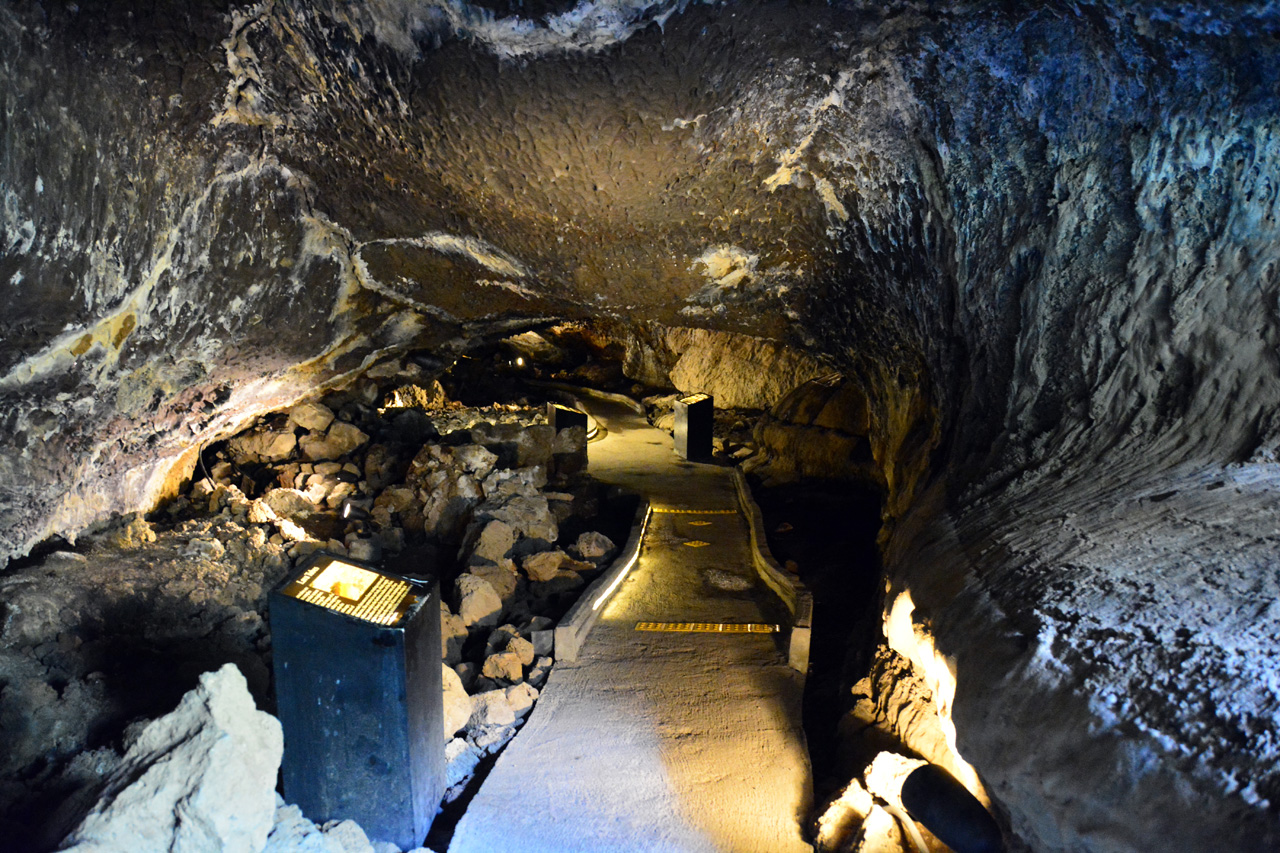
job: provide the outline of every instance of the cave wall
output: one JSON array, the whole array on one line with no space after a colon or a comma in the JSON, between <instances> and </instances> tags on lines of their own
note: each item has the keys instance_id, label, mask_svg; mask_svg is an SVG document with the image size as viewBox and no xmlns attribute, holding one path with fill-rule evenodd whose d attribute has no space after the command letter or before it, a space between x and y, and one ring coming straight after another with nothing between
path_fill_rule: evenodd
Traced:
<instances>
[{"instance_id":1,"label":"cave wall","mask_svg":"<svg viewBox=\"0 0 1280 853\"><path fill-rule=\"evenodd\" d=\"M942 661L935 679L953 678L957 745L1009 810L1015 829L1038 849L1136 848L1152 832L1259 839L1274 831L1267 764L1276 739L1274 653L1249 637L1271 634L1269 522L1277 438L1277 92L1280 14L1271 4L888 4L546 4L550 23L515 19L513 10L439 2L328 3L187 9L176 4L11 4L0 12L2 230L0 276L8 310L0 322L0 558L22 554L51 533L69 536L113 510L145 509L188 462L191 449L409 347L450 355L478 338L560 317L603 317L748 334L809 350L862 384L869 402L867 437L887 488L888 613L909 593L901 654ZM1184 677L1212 666L1216 686L1193 704L1178 683L1150 688L1180 642ZM1246 625L1187 614L1250 612ZM1060 743L1035 755L1008 744ZM1220 713L1220 694L1251 698ZM1144 696L1113 708L1098 696Z\"/></svg>"}]
</instances>

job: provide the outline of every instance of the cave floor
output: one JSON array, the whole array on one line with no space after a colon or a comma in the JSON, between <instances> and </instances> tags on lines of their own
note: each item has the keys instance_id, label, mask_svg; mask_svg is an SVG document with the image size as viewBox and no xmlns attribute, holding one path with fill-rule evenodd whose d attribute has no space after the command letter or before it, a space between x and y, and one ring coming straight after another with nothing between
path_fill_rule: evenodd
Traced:
<instances>
[{"instance_id":1,"label":"cave floor","mask_svg":"<svg viewBox=\"0 0 1280 853\"><path fill-rule=\"evenodd\" d=\"M787 666L780 634L640 632L637 622L774 623L781 615L751 568L746 524L738 512L730 468L681 461L673 452L671 438L622 405L590 401L591 414L607 428L607 437L589 447L592 476L645 494L656 509L718 510L722 512L655 512L648 527L638 563L605 610L575 663L557 663L530 721L502 755L459 823L449 853L571 853L575 851L722 851L774 853L811 850L800 830L811 800L811 772L801 724L802 679Z\"/></svg>"}]
</instances>

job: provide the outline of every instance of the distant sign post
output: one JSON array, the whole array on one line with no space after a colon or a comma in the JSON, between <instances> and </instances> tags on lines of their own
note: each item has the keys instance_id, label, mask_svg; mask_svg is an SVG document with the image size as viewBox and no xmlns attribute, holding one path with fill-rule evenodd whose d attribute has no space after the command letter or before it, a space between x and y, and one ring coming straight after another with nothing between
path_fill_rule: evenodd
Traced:
<instances>
[{"instance_id":1,"label":"distant sign post","mask_svg":"<svg viewBox=\"0 0 1280 853\"><path fill-rule=\"evenodd\" d=\"M586 413L580 410L555 403L547 403L547 410L548 422L553 428L557 432L574 427L582 427L585 433L588 427L588 418Z\"/></svg>"},{"instance_id":2,"label":"distant sign post","mask_svg":"<svg viewBox=\"0 0 1280 853\"><path fill-rule=\"evenodd\" d=\"M444 793L443 716L438 583L410 582L357 562L321 552L271 597L270 613L278 714L284 731L285 747L282 771L285 797L316 823L353 818L372 838L412 850L424 841Z\"/></svg>"},{"instance_id":3,"label":"distant sign post","mask_svg":"<svg viewBox=\"0 0 1280 853\"><path fill-rule=\"evenodd\" d=\"M711 458L714 415L714 401L712 396L704 393L698 393L676 399L674 406L674 438L676 454L687 460L705 460Z\"/></svg>"}]
</instances>

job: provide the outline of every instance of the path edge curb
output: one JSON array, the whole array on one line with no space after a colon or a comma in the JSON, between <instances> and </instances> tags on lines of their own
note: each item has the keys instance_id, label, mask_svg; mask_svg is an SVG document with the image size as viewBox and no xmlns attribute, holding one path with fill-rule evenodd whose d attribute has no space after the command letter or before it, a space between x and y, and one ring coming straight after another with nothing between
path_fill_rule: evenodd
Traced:
<instances>
[{"instance_id":1,"label":"path edge curb","mask_svg":"<svg viewBox=\"0 0 1280 853\"><path fill-rule=\"evenodd\" d=\"M739 467L733 471L741 510L748 523L752 559L757 572L766 585L777 595L792 614L792 622L788 646L788 664L802 675L808 674L812 626L813 600L811 591L797 578L790 575L780 567L769 548L765 534L762 513L751 492L745 475Z\"/></svg>"},{"instance_id":2,"label":"path edge curb","mask_svg":"<svg viewBox=\"0 0 1280 853\"><path fill-rule=\"evenodd\" d=\"M638 560L646 527L651 514L651 507L648 498L641 497L639 501L625 547L606 571L589 586L555 628L554 635L554 655L557 662L575 662L591 630L598 620L604 605L620 585L621 581Z\"/></svg>"}]
</instances>

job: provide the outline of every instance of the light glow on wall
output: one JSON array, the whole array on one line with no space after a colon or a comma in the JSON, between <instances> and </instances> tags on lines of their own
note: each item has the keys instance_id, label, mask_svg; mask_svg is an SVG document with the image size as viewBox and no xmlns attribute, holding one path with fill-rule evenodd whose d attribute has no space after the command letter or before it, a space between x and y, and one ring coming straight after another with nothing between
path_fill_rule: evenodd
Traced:
<instances>
[{"instance_id":1,"label":"light glow on wall","mask_svg":"<svg viewBox=\"0 0 1280 853\"><path fill-rule=\"evenodd\" d=\"M932 692L934 708L944 735L949 754L939 756L927 755L928 760L943 767L986 807L990 808L991 802L974 768L961 757L956 745L956 730L951 715L956 689L956 679L954 663L936 649L932 635L914 620L915 605L909 591L903 591L895 599L883 626L889 647L910 661Z\"/></svg>"}]
</instances>

